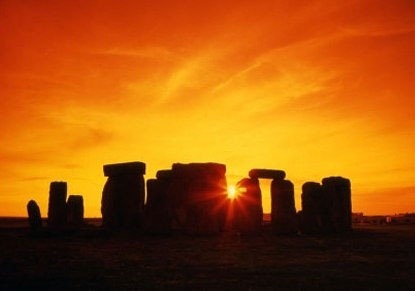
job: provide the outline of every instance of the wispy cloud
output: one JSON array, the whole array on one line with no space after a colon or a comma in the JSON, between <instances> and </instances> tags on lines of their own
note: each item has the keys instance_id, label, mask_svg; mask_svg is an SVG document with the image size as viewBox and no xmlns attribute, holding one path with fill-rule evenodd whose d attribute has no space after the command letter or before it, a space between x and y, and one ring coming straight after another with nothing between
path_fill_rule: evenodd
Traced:
<instances>
[{"instance_id":1,"label":"wispy cloud","mask_svg":"<svg viewBox=\"0 0 415 291\"><path fill-rule=\"evenodd\" d=\"M161 60L159 59L178 59L178 54L172 51L165 47L157 46L146 46L142 47L130 48L115 47L100 51L94 53L100 55L105 55L123 57L144 58Z\"/></svg>"},{"instance_id":2,"label":"wispy cloud","mask_svg":"<svg viewBox=\"0 0 415 291\"><path fill-rule=\"evenodd\" d=\"M106 144L113 140L115 136L110 132L104 129L96 128L89 128L87 127L75 136L67 141L65 143L68 148L79 151L96 147L101 147L106 146Z\"/></svg>"}]
</instances>

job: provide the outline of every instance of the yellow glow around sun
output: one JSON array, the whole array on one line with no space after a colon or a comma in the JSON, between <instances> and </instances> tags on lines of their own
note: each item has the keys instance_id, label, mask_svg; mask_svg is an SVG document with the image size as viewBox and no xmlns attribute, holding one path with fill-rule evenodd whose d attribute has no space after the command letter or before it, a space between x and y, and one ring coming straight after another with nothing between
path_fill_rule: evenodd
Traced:
<instances>
[{"instance_id":1,"label":"yellow glow around sun","mask_svg":"<svg viewBox=\"0 0 415 291\"><path fill-rule=\"evenodd\" d=\"M235 186L232 185L228 187L228 198L233 199L237 198L236 197L236 190Z\"/></svg>"}]
</instances>

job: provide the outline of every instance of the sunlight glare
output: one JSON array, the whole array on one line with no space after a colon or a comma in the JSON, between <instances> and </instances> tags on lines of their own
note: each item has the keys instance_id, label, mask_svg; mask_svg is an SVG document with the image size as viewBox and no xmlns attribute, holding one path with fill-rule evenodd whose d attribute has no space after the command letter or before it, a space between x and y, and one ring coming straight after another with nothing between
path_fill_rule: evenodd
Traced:
<instances>
[{"instance_id":1,"label":"sunlight glare","mask_svg":"<svg viewBox=\"0 0 415 291\"><path fill-rule=\"evenodd\" d=\"M232 185L228 187L228 198L233 199L237 198L236 197L236 190L235 186Z\"/></svg>"}]
</instances>

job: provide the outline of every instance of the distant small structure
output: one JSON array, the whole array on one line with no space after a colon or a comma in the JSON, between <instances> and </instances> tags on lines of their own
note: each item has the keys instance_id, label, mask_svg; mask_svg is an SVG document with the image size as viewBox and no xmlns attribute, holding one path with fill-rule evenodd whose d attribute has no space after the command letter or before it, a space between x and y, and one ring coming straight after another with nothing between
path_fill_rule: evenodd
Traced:
<instances>
[{"instance_id":1,"label":"distant small structure","mask_svg":"<svg viewBox=\"0 0 415 291\"><path fill-rule=\"evenodd\" d=\"M41 216L40 209L36 202L34 200L30 200L27 205L27 210L28 214L29 224L32 230L36 230L42 227L42 221Z\"/></svg>"},{"instance_id":2,"label":"distant small structure","mask_svg":"<svg viewBox=\"0 0 415 291\"><path fill-rule=\"evenodd\" d=\"M387 221L387 223L396 224L415 224L415 213L400 213L402 214L397 214L389 216L386 217Z\"/></svg>"},{"instance_id":3,"label":"distant small structure","mask_svg":"<svg viewBox=\"0 0 415 291\"><path fill-rule=\"evenodd\" d=\"M362 213L352 213L352 220L353 224L415 224L415 213L403 213L391 215L365 215Z\"/></svg>"},{"instance_id":4,"label":"distant small structure","mask_svg":"<svg viewBox=\"0 0 415 291\"><path fill-rule=\"evenodd\" d=\"M104 227L114 229L125 229L138 228L142 227L144 218L144 209L145 187L144 176L146 167L144 162L129 162L123 163L104 165L103 169L104 173L108 178L104 186L101 203L102 221Z\"/></svg>"},{"instance_id":5,"label":"distant small structure","mask_svg":"<svg viewBox=\"0 0 415 291\"><path fill-rule=\"evenodd\" d=\"M47 223L50 228L61 228L66 226L67 220L67 210L66 206L67 188L67 182L62 182L55 181L50 183L49 197L48 210L48 216Z\"/></svg>"}]
</instances>

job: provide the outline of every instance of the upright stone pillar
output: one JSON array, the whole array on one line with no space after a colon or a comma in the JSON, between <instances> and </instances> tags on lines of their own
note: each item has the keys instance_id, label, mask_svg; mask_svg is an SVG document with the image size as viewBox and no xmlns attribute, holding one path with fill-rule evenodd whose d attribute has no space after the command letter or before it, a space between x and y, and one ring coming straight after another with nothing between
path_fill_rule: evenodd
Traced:
<instances>
[{"instance_id":1,"label":"upright stone pillar","mask_svg":"<svg viewBox=\"0 0 415 291\"><path fill-rule=\"evenodd\" d=\"M271 205L272 203L271 221L273 232L279 234L288 234L297 232L297 220L294 197L294 186L291 181L278 179L274 179L271 184Z\"/></svg>"},{"instance_id":2,"label":"upright stone pillar","mask_svg":"<svg viewBox=\"0 0 415 291\"><path fill-rule=\"evenodd\" d=\"M84 221L84 212L83 197L80 195L70 195L67 202L67 219L68 225L78 227L83 225Z\"/></svg>"},{"instance_id":3,"label":"upright stone pillar","mask_svg":"<svg viewBox=\"0 0 415 291\"><path fill-rule=\"evenodd\" d=\"M236 187L236 191L238 191L238 197L233 201L234 219L234 223L233 223L235 230L239 231L243 233L258 233L261 229L263 217L262 200L261 190L259 184L259 180L255 178L245 178L237 183Z\"/></svg>"},{"instance_id":4,"label":"upright stone pillar","mask_svg":"<svg viewBox=\"0 0 415 291\"><path fill-rule=\"evenodd\" d=\"M141 162L130 162L128 163L111 164L103 166L104 175L108 177L106 184L104 186L101 205L102 218L104 227L116 229L121 228L127 229L141 227L143 223L144 210L145 185L143 176L145 173L145 164Z\"/></svg>"},{"instance_id":5,"label":"upright stone pillar","mask_svg":"<svg viewBox=\"0 0 415 291\"><path fill-rule=\"evenodd\" d=\"M66 200L67 194L67 182L58 182L54 181L56 182L51 182L50 187L49 195L48 212L48 218L47 222L49 227L54 228L60 228L66 226L67 218Z\"/></svg>"},{"instance_id":6,"label":"upright stone pillar","mask_svg":"<svg viewBox=\"0 0 415 291\"><path fill-rule=\"evenodd\" d=\"M173 164L172 169L172 179L169 188L168 195L173 207L174 219L175 227L181 229L190 234L215 234L224 229L226 217L226 211L227 187L225 174L226 172L226 165L215 163L192 163L190 164Z\"/></svg>"},{"instance_id":7,"label":"upright stone pillar","mask_svg":"<svg viewBox=\"0 0 415 291\"><path fill-rule=\"evenodd\" d=\"M352 227L352 220L351 215L352 211L351 198L351 187L350 180L342 177L329 177L322 180L322 187L326 203L328 218L328 223L327 227L329 232L344 232L351 231Z\"/></svg>"},{"instance_id":8,"label":"upright stone pillar","mask_svg":"<svg viewBox=\"0 0 415 291\"><path fill-rule=\"evenodd\" d=\"M36 202L34 200L30 200L27 205L27 209L28 213L29 224L32 230L36 230L40 228L41 228L42 224L40 209Z\"/></svg>"},{"instance_id":9,"label":"upright stone pillar","mask_svg":"<svg viewBox=\"0 0 415 291\"><path fill-rule=\"evenodd\" d=\"M305 182L302 187L302 210L300 216L300 226L301 232L310 234L323 232L324 228L326 224L327 215L325 215L326 210L325 209L324 196L322 187L319 183L313 182Z\"/></svg>"},{"instance_id":10,"label":"upright stone pillar","mask_svg":"<svg viewBox=\"0 0 415 291\"><path fill-rule=\"evenodd\" d=\"M157 179L149 179L147 182L147 199L145 208L146 226L146 230L151 233L158 234L168 234L171 230L171 214L170 205L167 193L170 182L171 177L171 173L167 175L168 170L157 171Z\"/></svg>"}]
</instances>

